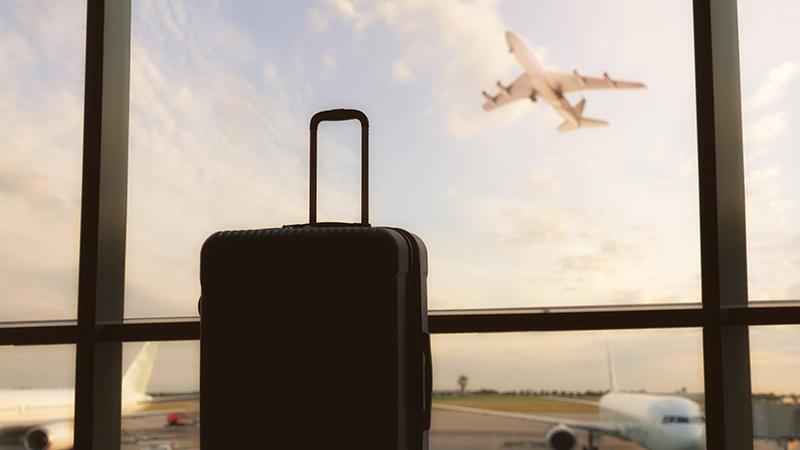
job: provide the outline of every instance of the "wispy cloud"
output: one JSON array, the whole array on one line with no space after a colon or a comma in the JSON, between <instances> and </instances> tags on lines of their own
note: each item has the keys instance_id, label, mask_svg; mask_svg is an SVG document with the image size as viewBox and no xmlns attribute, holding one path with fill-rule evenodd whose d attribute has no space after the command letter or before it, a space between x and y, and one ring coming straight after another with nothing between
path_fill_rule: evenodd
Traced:
<instances>
[{"instance_id":1,"label":"wispy cloud","mask_svg":"<svg viewBox=\"0 0 800 450\"><path fill-rule=\"evenodd\" d=\"M395 60L392 64L392 72L391 76L392 80L399 83L404 84L410 83L416 79L416 77L412 70L411 66L412 66L407 58L400 58Z\"/></svg>"},{"instance_id":2,"label":"wispy cloud","mask_svg":"<svg viewBox=\"0 0 800 450\"><path fill-rule=\"evenodd\" d=\"M301 222L305 219L306 151L307 125L299 121L304 103L303 95L285 87L284 74L276 70L277 65L258 53L258 46L222 14L204 10L191 12L189 20L167 11L180 5L144 3L137 10L132 52L131 133L129 200L127 313L136 316L195 314L199 288L197 276L200 244L216 229L268 226ZM254 64L261 69L257 77L243 76ZM335 67L335 58L322 56L329 70ZM164 21L176 22L166 27Z\"/></svg>"},{"instance_id":3,"label":"wispy cloud","mask_svg":"<svg viewBox=\"0 0 800 450\"><path fill-rule=\"evenodd\" d=\"M329 52L325 52L322 57L322 65L325 70L329 72L335 71L338 67L338 61L336 57L333 53Z\"/></svg>"},{"instance_id":4,"label":"wispy cloud","mask_svg":"<svg viewBox=\"0 0 800 450\"><path fill-rule=\"evenodd\" d=\"M5 2L0 7L0 95L0 207L3 219L0 223L0 288L4 298L0 303L0 317L4 320L74 318L76 314L82 126L83 62L85 3L76 1L50 2Z\"/></svg>"},{"instance_id":5,"label":"wispy cloud","mask_svg":"<svg viewBox=\"0 0 800 450\"><path fill-rule=\"evenodd\" d=\"M701 336L698 330L638 330L632 331L596 332L488 334L459 336L437 336L431 341L435 355L434 385L436 389L457 389L456 379L463 373L469 377L469 389L534 389L605 390L609 388L608 369L605 352L607 342L612 342L618 382L623 390L645 389L651 392L671 393L685 387L692 392L703 391Z\"/></svg>"},{"instance_id":6,"label":"wispy cloud","mask_svg":"<svg viewBox=\"0 0 800 450\"><path fill-rule=\"evenodd\" d=\"M435 79L431 98L445 120L441 127L456 137L467 138L497 124L515 120L525 109L510 107L488 118L481 109L480 86L491 87L494 80L516 76L519 68L515 60L505 51L507 46L504 40L505 26L498 10L498 3L493 0L466 2L455 0L445 0L433 2L416 1L404 2L332 1L319 2L310 10L309 17L333 15L351 25L353 32L360 35L374 25L386 27L402 44L400 52L387 70L387 78L401 84L406 84L416 79L417 67L425 67L427 71L433 70ZM541 58L546 56L547 48L537 47L535 51ZM471 97L463 92L475 93ZM320 21L314 17L312 23Z\"/></svg>"},{"instance_id":7,"label":"wispy cloud","mask_svg":"<svg viewBox=\"0 0 800 450\"><path fill-rule=\"evenodd\" d=\"M561 263L561 268L574 273L592 274L613 272L622 269L630 267L631 264L641 262L644 258L644 253L642 248L631 244L612 239L607 239L591 252L573 255L562 258Z\"/></svg>"},{"instance_id":8,"label":"wispy cloud","mask_svg":"<svg viewBox=\"0 0 800 450\"><path fill-rule=\"evenodd\" d=\"M754 143L758 145L770 143L776 140L785 134L788 123L787 113L782 111L759 118L746 133L745 139L752 138Z\"/></svg>"},{"instance_id":9,"label":"wispy cloud","mask_svg":"<svg viewBox=\"0 0 800 450\"><path fill-rule=\"evenodd\" d=\"M752 111L772 105L784 97L788 85L800 76L800 63L793 61L784 61L768 71L766 78L752 97L747 100L744 105L746 110Z\"/></svg>"}]
</instances>

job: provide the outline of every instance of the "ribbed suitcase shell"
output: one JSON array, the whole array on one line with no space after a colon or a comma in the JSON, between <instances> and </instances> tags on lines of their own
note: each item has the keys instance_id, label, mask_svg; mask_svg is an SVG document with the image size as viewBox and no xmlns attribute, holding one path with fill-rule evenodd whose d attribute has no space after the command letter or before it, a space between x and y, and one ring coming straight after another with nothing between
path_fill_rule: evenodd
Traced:
<instances>
[{"instance_id":1,"label":"ribbed suitcase shell","mask_svg":"<svg viewBox=\"0 0 800 450\"><path fill-rule=\"evenodd\" d=\"M415 235L395 228L317 225L215 233L205 242L201 255L202 313L201 352L201 445L204 450L260 448L334 449L426 449L430 414L430 361L426 293L427 259L425 245Z\"/></svg>"}]
</instances>

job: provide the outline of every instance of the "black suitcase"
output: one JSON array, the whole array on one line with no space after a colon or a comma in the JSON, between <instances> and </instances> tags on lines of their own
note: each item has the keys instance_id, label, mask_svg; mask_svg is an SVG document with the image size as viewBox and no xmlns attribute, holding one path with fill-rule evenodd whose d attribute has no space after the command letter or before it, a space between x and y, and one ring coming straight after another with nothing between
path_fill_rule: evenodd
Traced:
<instances>
[{"instance_id":1,"label":"black suitcase","mask_svg":"<svg viewBox=\"0 0 800 450\"><path fill-rule=\"evenodd\" d=\"M205 450L260 448L406 450L426 449L430 422L431 364L426 298L427 259L425 245L417 236L400 229L368 225L368 119L361 111L338 109L316 113L311 120L310 223L271 229L217 232L207 239L201 251L201 363L200 386L201 448ZM358 119L362 127L362 222L357 224L316 222L316 136L319 122Z\"/></svg>"}]
</instances>

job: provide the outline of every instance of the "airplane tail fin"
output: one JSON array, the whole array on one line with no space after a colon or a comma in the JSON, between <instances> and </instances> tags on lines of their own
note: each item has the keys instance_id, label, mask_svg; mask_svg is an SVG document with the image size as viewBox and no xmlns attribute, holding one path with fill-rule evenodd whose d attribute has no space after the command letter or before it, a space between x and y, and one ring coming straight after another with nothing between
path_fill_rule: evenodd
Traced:
<instances>
[{"instance_id":1,"label":"airplane tail fin","mask_svg":"<svg viewBox=\"0 0 800 450\"><path fill-rule=\"evenodd\" d=\"M585 99L581 99L573 108L578 120L578 125L574 124L568 121L563 122L558 128L558 131L563 132L570 131L579 128L592 127L607 126L609 122L602 120L584 117L583 112L585 107L586 101Z\"/></svg>"},{"instance_id":2,"label":"airplane tail fin","mask_svg":"<svg viewBox=\"0 0 800 450\"><path fill-rule=\"evenodd\" d=\"M579 103L575 105L574 109L576 114L579 118L583 116L583 111L586 103L586 99L582 98Z\"/></svg>"},{"instance_id":3,"label":"airplane tail fin","mask_svg":"<svg viewBox=\"0 0 800 450\"><path fill-rule=\"evenodd\" d=\"M609 380L609 388L610 392L618 392L618 387L614 362L612 354L610 341L607 341L607 360Z\"/></svg>"},{"instance_id":4,"label":"airplane tail fin","mask_svg":"<svg viewBox=\"0 0 800 450\"><path fill-rule=\"evenodd\" d=\"M136 397L145 395L154 366L158 348L158 342L147 342L141 349L123 376L122 385L122 393L123 397Z\"/></svg>"}]
</instances>

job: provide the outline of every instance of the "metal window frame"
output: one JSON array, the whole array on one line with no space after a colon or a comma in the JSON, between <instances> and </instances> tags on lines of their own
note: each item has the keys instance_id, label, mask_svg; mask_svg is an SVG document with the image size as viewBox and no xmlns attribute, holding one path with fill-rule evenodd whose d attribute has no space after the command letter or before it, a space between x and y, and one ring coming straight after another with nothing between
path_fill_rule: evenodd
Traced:
<instances>
[{"instance_id":1,"label":"metal window frame","mask_svg":"<svg viewBox=\"0 0 800 450\"><path fill-rule=\"evenodd\" d=\"M693 0L700 213L702 304L575 308L430 311L430 327L433 334L638 329L687 327L702 328L708 449L752 449L752 426L748 327L756 325L800 324L800 303L748 304L747 286L744 182L736 0ZM123 321L129 103L131 0L87 0L85 97L78 313L77 322L35 322L0 325L0 345L76 344L75 447L83 450L120 448L121 347L123 342L200 339L200 326L198 318L152 321Z\"/></svg>"}]
</instances>

